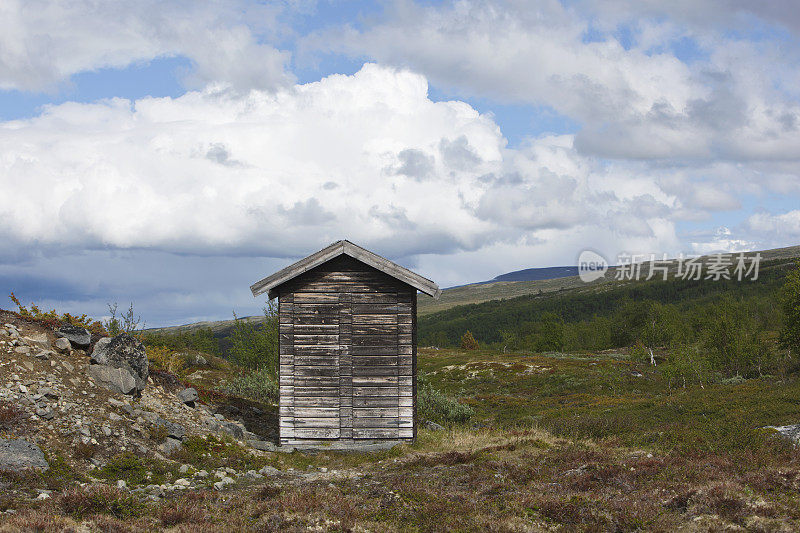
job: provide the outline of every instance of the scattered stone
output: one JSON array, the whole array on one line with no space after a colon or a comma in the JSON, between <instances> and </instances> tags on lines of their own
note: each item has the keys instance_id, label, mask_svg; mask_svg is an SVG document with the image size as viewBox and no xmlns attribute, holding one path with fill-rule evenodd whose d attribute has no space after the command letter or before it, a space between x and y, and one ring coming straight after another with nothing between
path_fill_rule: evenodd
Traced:
<instances>
[{"instance_id":1,"label":"scattered stone","mask_svg":"<svg viewBox=\"0 0 800 533\"><path fill-rule=\"evenodd\" d=\"M91 333L85 328L79 326L65 325L57 329L55 333L57 337L64 338L68 340L73 347L85 349L89 347L91 343Z\"/></svg>"},{"instance_id":2,"label":"scattered stone","mask_svg":"<svg viewBox=\"0 0 800 533\"><path fill-rule=\"evenodd\" d=\"M267 441L255 440L248 440L247 442L249 446L253 448L261 451L265 451L274 452L278 450L277 446L271 442Z\"/></svg>"},{"instance_id":3,"label":"scattered stone","mask_svg":"<svg viewBox=\"0 0 800 533\"><path fill-rule=\"evenodd\" d=\"M43 350L49 350L51 347L47 335L42 333L43 334L38 334L32 335L28 337L23 337L22 341L28 344L28 345L37 347Z\"/></svg>"},{"instance_id":4,"label":"scattered stone","mask_svg":"<svg viewBox=\"0 0 800 533\"><path fill-rule=\"evenodd\" d=\"M51 400L56 400L59 398L59 394L52 389L53 388L46 387L44 388L40 388L38 391L42 396L47 398Z\"/></svg>"},{"instance_id":5,"label":"scattered stone","mask_svg":"<svg viewBox=\"0 0 800 533\"><path fill-rule=\"evenodd\" d=\"M63 352L68 352L71 348L71 344L69 340L65 338L59 338L54 341L53 345L58 351Z\"/></svg>"},{"instance_id":6,"label":"scattered stone","mask_svg":"<svg viewBox=\"0 0 800 533\"><path fill-rule=\"evenodd\" d=\"M48 469L49 466L45 458L44 454L38 446L24 439L0 439L0 470L6 470L15 472L30 468L37 469Z\"/></svg>"},{"instance_id":7,"label":"scattered stone","mask_svg":"<svg viewBox=\"0 0 800 533\"><path fill-rule=\"evenodd\" d=\"M74 370L74 366L68 362L66 361L62 361L61 363L64 369L68 371L69 372L73 372Z\"/></svg>"},{"instance_id":8,"label":"scattered stone","mask_svg":"<svg viewBox=\"0 0 800 533\"><path fill-rule=\"evenodd\" d=\"M235 482L232 478L225 476L227 477L223 477L219 482L214 483L214 488L217 490L223 490L226 486L234 484Z\"/></svg>"},{"instance_id":9,"label":"scattered stone","mask_svg":"<svg viewBox=\"0 0 800 533\"><path fill-rule=\"evenodd\" d=\"M41 492L36 498L37 501L43 501L51 497L50 496L49 494L45 492Z\"/></svg>"},{"instance_id":10,"label":"scattered stone","mask_svg":"<svg viewBox=\"0 0 800 533\"><path fill-rule=\"evenodd\" d=\"M180 440L175 439L169 436L164 442L158 446L159 451L164 455L167 456L173 452L181 448L182 445Z\"/></svg>"},{"instance_id":11,"label":"scattered stone","mask_svg":"<svg viewBox=\"0 0 800 533\"><path fill-rule=\"evenodd\" d=\"M262 469L257 472L263 476L265 476L276 475L281 473L281 471L274 467L267 465L262 468Z\"/></svg>"},{"instance_id":12,"label":"scattered stone","mask_svg":"<svg viewBox=\"0 0 800 533\"><path fill-rule=\"evenodd\" d=\"M33 357L34 357L41 360L49 360L50 356L53 352L47 351L48 350L43 350L34 354Z\"/></svg>"},{"instance_id":13,"label":"scattered stone","mask_svg":"<svg viewBox=\"0 0 800 533\"><path fill-rule=\"evenodd\" d=\"M208 363L207 359L200 355L196 355L195 360L195 365L200 366L206 366L209 364Z\"/></svg>"},{"instance_id":14,"label":"scattered stone","mask_svg":"<svg viewBox=\"0 0 800 533\"><path fill-rule=\"evenodd\" d=\"M441 431L445 429L444 427L434 422L426 420L423 424L426 429L433 431Z\"/></svg>"},{"instance_id":15,"label":"scattered stone","mask_svg":"<svg viewBox=\"0 0 800 533\"><path fill-rule=\"evenodd\" d=\"M41 407L36 409L36 415L45 420L52 420L55 416L55 412L48 406L44 406L46 407Z\"/></svg>"},{"instance_id":16,"label":"scattered stone","mask_svg":"<svg viewBox=\"0 0 800 533\"><path fill-rule=\"evenodd\" d=\"M240 440L244 438L245 429L239 425L233 422L225 421L219 423L218 427L221 430Z\"/></svg>"},{"instance_id":17,"label":"scattered stone","mask_svg":"<svg viewBox=\"0 0 800 533\"><path fill-rule=\"evenodd\" d=\"M25 355L31 352L31 348L27 346L18 346L14 348L14 352L18 354Z\"/></svg>"},{"instance_id":18,"label":"scattered stone","mask_svg":"<svg viewBox=\"0 0 800 533\"><path fill-rule=\"evenodd\" d=\"M249 470L245 473L245 477L252 480L262 479L264 476L256 471L254 470Z\"/></svg>"},{"instance_id":19,"label":"scattered stone","mask_svg":"<svg viewBox=\"0 0 800 533\"><path fill-rule=\"evenodd\" d=\"M180 474L185 474L187 473L189 469L189 465L185 464L184 464L180 466L179 471Z\"/></svg>"},{"instance_id":20,"label":"scattered stone","mask_svg":"<svg viewBox=\"0 0 800 533\"><path fill-rule=\"evenodd\" d=\"M87 369L87 375L90 377L99 385L110 390L123 394L133 394L137 389L137 385L136 381L129 371L121 368L117 368L107 365L90 365Z\"/></svg>"},{"instance_id":21,"label":"scattered stone","mask_svg":"<svg viewBox=\"0 0 800 533\"><path fill-rule=\"evenodd\" d=\"M119 481L118 479L116 485L118 489L123 490L127 489L127 485L125 480L121 479Z\"/></svg>"},{"instance_id":22,"label":"scattered stone","mask_svg":"<svg viewBox=\"0 0 800 533\"><path fill-rule=\"evenodd\" d=\"M207 471L203 469L204 470L200 470L194 474L196 478L197 477L202 478L207 478L209 474L208 473Z\"/></svg>"},{"instance_id":23,"label":"scattered stone","mask_svg":"<svg viewBox=\"0 0 800 533\"><path fill-rule=\"evenodd\" d=\"M177 393L178 398L185 404L189 405L190 407L194 407L195 403L199 398L197 391L193 388L185 388Z\"/></svg>"},{"instance_id":24,"label":"scattered stone","mask_svg":"<svg viewBox=\"0 0 800 533\"><path fill-rule=\"evenodd\" d=\"M168 431L168 436L178 440L184 440L186 433L185 427L180 424L168 421L160 417L158 417L154 423L155 426L162 426Z\"/></svg>"},{"instance_id":25,"label":"scattered stone","mask_svg":"<svg viewBox=\"0 0 800 533\"><path fill-rule=\"evenodd\" d=\"M139 340L127 334L122 334L112 338L103 338L97 342L91 355L92 362L101 365L126 370L135 381L136 392L140 393L145 388L149 375L149 368L144 346Z\"/></svg>"}]
</instances>

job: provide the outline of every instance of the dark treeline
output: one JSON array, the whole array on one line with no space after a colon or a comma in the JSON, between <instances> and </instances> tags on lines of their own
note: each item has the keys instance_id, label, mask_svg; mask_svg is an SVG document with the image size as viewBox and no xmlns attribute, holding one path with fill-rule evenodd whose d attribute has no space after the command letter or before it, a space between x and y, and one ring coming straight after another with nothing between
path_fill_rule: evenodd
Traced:
<instances>
[{"instance_id":1,"label":"dark treeline","mask_svg":"<svg viewBox=\"0 0 800 533\"><path fill-rule=\"evenodd\" d=\"M758 280L687 281L676 279L633 283L538 295L532 295L458 307L421 318L419 322L420 345L457 346L465 331L470 331L478 342L485 346L538 352L555 351L592 351L633 346L636 354L648 359L653 351L668 349L674 361L683 357L696 367L704 366L727 375L751 375L773 370L780 355L774 342L781 325L782 313L778 295L787 273L795 265L786 261L763 262Z\"/></svg>"}]
</instances>

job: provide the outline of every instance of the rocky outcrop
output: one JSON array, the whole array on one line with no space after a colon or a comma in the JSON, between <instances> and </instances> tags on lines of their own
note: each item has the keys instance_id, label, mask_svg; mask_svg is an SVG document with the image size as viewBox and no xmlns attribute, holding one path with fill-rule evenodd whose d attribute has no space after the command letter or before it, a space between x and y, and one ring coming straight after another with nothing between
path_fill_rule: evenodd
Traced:
<instances>
[{"instance_id":1,"label":"rocky outcrop","mask_svg":"<svg viewBox=\"0 0 800 533\"><path fill-rule=\"evenodd\" d=\"M127 334L122 334L112 338L107 337L97 341L91 355L91 360L93 364L89 369L95 381L109 382L113 384L115 390L129 389L122 394L140 393L145 388L149 374L148 362L143 344L137 339ZM134 383L133 389L129 388L130 380L122 374L127 373ZM107 367L105 368L92 369L95 367ZM113 372L109 369L117 370L120 372Z\"/></svg>"},{"instance_id":2,"label":"rocky outcrop","mask_svg":"<svg viewBox=\"0 0 800 533\"><path fill-rule=\"evenodd\" d=\"M36 445L24 439L0 439L0 470L16 472L27 469L47 469L49 466L41 449Z\"/></svg>"},{"instance_id":3,"label":"rocky outcrop","mask_svg":"<svg viewBox=\"0 0 800 533\"><path fill-rule=\"evenodd\" d=\"M107 365L90 365L86 371L88 376L94 380L97 384L117 393L129 395L137 392L137 383L130 371L124 368L117 368Z\"/></svg>"},{"instance_id":4,"label":"rocky outcrop","mask_svg":"<svg viewBox=\"0 0 800 533\"><path fill-rule=\"evenodd\" d=\"M55 332L56 336L62 338L66 338L75 348L84 349L88 348L91 343L91 333L85 328L79 326L65 325L58 328Z\"/></svg>"}]
</instances>

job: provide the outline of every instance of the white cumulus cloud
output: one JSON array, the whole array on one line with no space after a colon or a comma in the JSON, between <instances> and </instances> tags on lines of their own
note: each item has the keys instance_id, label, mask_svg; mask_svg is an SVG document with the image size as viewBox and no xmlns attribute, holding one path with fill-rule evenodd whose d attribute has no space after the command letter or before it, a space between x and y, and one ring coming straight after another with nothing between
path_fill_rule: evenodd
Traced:
<instances>
[{"instance_id":1,"label":"white cumulus cloud","mask_svg":"<svg viewBox=\"0 0 800 533\"><path fill-rule=\"evenodd\" d=\"M353 76L333 75L316 82L270 92L254 90L245 94L211 87L175 98L114 99L90 104L69 103L46 108L39 117L0 124L0 230L7 238L1 251L7 261L18 260L19 247L59 253L89 249L147 249L206 255L299 256L344 236L398 257L476 250L494 243L548 242L571 234L573 241L585 234L619 244L627 234L655 246L675 244L674 229L664 210L680 200L663 191L656 180L631 168L605 165L575 152L572 136L544 137L518 149L510 149L493 119L460 101L434 102L428 96L426 78L412 72L367 64Z\"/></svg>"}]
</instances>

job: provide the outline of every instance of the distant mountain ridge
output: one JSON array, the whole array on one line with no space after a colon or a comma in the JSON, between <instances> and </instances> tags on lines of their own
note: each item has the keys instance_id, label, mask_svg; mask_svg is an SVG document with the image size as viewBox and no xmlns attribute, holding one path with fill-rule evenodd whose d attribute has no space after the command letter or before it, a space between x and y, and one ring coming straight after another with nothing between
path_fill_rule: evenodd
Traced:
<instances>
[{"instance_id":1,"label":"distant mountain ridge","mask_svg":"<svg viewBox=\"0 0 800 533\"><path fill-rule=\"evenodd\" d=\"M555 267L532 268L509 272L496 277L490 282L507 281L536 281L569 277L578 275L578 266L561 266Z\"/></svg>"},{"instance_id":2,"label":"distant mountain ridge","mask_svg":"<svg viewBox=\"0 0 800 533\"><path fill-rule=\"evenodd\" d=\"M420 318L430 314L457 306L511 298L531 294L544 294L564 291L593 289L590 285L609 283L621 283L614 281L615 266L610 266L606 276L587 285L578 278L578 266L561 266L556 267L530 268L501 274L491 280L445 288L439 300L435 300L425 295L418 296L418 314ZM203 322L172 327L150 328L148 332L172 333L189 332L208 327L219 337L225 337L232 330L235 320ZM759 251L763 260L783 259L791 262L800 257L800 245ZM259 322L264 318L256 315L255 317L243 317L238 319Z\"/></svg>"}]
</instances>

